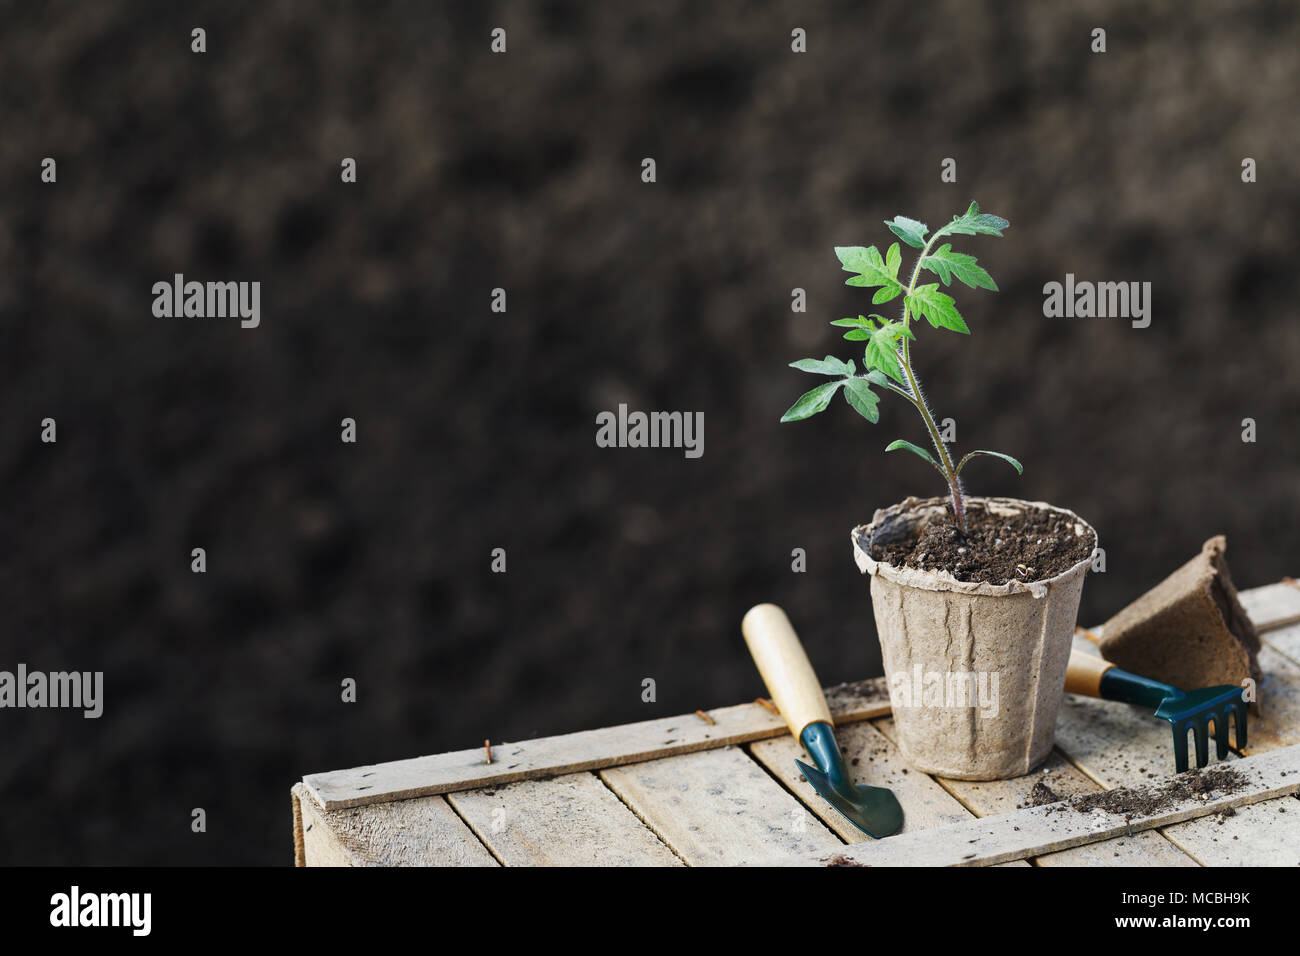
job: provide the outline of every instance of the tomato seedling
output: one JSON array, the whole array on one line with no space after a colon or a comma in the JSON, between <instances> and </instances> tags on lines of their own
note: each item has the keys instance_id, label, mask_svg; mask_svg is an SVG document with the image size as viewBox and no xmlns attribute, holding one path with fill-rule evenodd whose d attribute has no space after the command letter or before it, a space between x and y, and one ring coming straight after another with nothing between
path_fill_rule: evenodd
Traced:
<instances>
[{"instance_id":1,"label":"tomato seedling","mask_svg":"<svg viewBox=\"0 0 1300 956\"><path fill-rule=\"evenodd\" d=\"M871 423L879 421L878 397L872 386L894 391L913 405L922 417L938 458L922 447L900 438L889 444L885 450L907 449L934 466L947 482L955 524L963 535L966 530L964 497L959 475L970 460L981 455L1002 458L1023 474L1022 464L1007 454L982 449L969 452L957 462L941 435L912 365L913 320L923 316L931 326L966 334L970 331L950 295L940 291L940 282L917 285L923 269L933 273L946 288L954 278L972 288L998 291L995 282L973 256L955 252L947 241L936 248L936 242L947 235L992 235L1000 238L1009 221L981 211L973 201L967 211L931 233L926 224L901 216L884 223L903 243L921 250L906 286L898 277L903 258L898 241L892 244L883 256L875 246L834 248L844 270L853 274L845 284L856 287L875 287L872 304L879 305L903 296L902 316L895 321L875 313L831 321L832 326L847 328L844 339L866 343L861 374L852 359L845 361L832 357L794 361L793 369L837 378L804 393L784 415L781 422L802 420L824 410L841 387L849 405Z\"/></svg>"}]
</instances>

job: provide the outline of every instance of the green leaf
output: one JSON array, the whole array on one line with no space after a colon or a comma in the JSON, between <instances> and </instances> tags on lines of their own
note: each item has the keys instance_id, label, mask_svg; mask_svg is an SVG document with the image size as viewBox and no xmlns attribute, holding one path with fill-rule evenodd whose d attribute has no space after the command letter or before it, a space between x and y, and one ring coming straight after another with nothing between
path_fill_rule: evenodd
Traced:
<instances>
[{"instance_id":1,"label":"green leaf","mask_svg":"<svg viewBox=\"0 0 1300 956\"><path fill-rule=\"evenodd\" d=\"M848 318L833 320L830 324L837 326L846 327L864 328L871 329L875 327L872 320L887 321L891 321L878 314L873 313L869 316L860 315L855 318Z\"/></svg>"},{"instance_id":2,"label":"green leaf","mask_svg":"<svg viewBox=\"0 0 1300 956\"><path fill-rule=\"evenodd\" d=\"M875 423L879 420L878 402L879 398L871 389L867 380L862 378L849 378L844 383L845 387L844 393L849 405L870 422Z\"/></svg>"},{"instance_id":3,"label":"green leaf","mask_svg":"<svg viewBox=\"0 0 1300 956\"><path fill-rule=\"evenodd\" d=\"M891 300L901 294L903 290L896 277L896 272L902 255L897 257L892 271L875 246L869 247L835 247L835 251L841 262L844 270L855 274L846 281L846 285L857 287L881 286L873 297L873 302L877 304Z\"/></svg>"},{"instance_id":4,"label":"green leaf","mask_svg":"<svg viewBox=\"0 0 1300 956\"><path fill-rule=\"evenodd\" d=\"M893 243L886 252L886 266L897 281L900 265L901 267L901 252L898 243Z\"/></svg>"},{"instance_id":5,"label":"green leaf","mask_svg":"<svg viewBox=\"0 0 1300 956\"><path fill-rule=\"evenodd\" d=\"M864 357L864 364L871 369L878 369L900 384L904 382L901 367L896 354L898 343L902 335L915 339L913 333L900 322L893 322L882 320L880 327L872 332Z\"/></svg>"},{"instance_id":6,"label":"green leaf","mask_svg":"<svg viewBox=\"0 0 1300 956\"><path fill-rule=\"evenodd\" d=\"M864 378L868 381L878 386L888 386L889 382L886 376L879 371L874 369L864 373Z\"/></svg>"},{"instance_id":7,"label":"green leaf","mask_svg":"<svg viewBox=\"0 0 1300 956\"><path fill-rule=\"evenodd\" d=\"M928 231L928 225L903 216L896 216L894 220L884 223L892 232L909 245L916 248L923 248L925 244L925 235Z\"/></svg>"},{"instance_id":8,"label":"green leaf","mask_svg":"<svg viewBox=\"0 0 1300 956\"><path fill-rule=\"evenodd\" d=\"M914 292L906 297L906 305L914 315L923 315L935 329L941 327L969 335L969 329L956 308L952 297L938 291L938 282L917 287Z\"/></svg>"},{"instance_id":9,"label":"green leaf","mask_svg":"<svg viewBox=\"0 0 1300 956\"><path fill-rule=\"evenodd\" d=\"M894 323L882 316L873 313L870 318L860 315L856 318L846 318L832 321L830 324L837 326L850 328L850 331L844 334L844 339L852 341L867 341L871 339L877 328L874 320L878 320L883 325L897 325L900 331L906 331L907 336L914 340L914 336L899 323Z\"/></svg>"},{"instance_id":10,"label":"green leaf","mask_svg":"<svg viewBox=\"0 0 1300 956\"><path fill-rule=\"evenodd\" d=\"M920 265L938 275L945 286L949 285L951 276L955 276L960 281L973 288L983 288L997 292L997 287L988 272L978 265L974 256L953 252L950 244L945 243L936 251L922 258Z\"/></svg>"},{"instance_id":11,"label":"green leaf","mask_svg":"<svg viewBox=\"0 0 1300 956\"><path fill-rule=\"evenodd\" d=\"M977 456L983 455L995 457L1006 461L1012 465L1019 474L1023 474L1023 467L1015 458L998 452L986 450L976 450L965 455L957 467L956 471L959 474L968 461Z\"/></svg>"},{"instance_id":12,"label":"green leaf","mask_svg":"<svg viewBox=\"0 0 1300 956\"><path fill-rule=\"evenodd\" d=\"M954 217L953 221L940 229L943 234L986 235L1002 236L1002 230L1009 227L1009 222L1001 217L985 213L980 213L977 203L972 202L967 212L963 215Z\"/></svg>"},{"instance_id":13,"label":"green leaf","mask_svg":"<svg viewBox=\"0 0 1300 956\"><path fill-rule=\"evenodd\" d=\"M938 463L930 453L923 448L905 440L899 439L889 444L885 449L887 452L900 449L905 449L910 451L917 455L932 465L942 473L942 469Z\"/></svg>"},{"instance_id":14,"label":"green leaf","mask_svg":"<svg viewBox=\"0 0 1300 956\"><path fill-rule=\"evenodd\" d=\"M817 360L809 358L790 363L790 367L809 373L827 375L853 375L855 371L854 363L850 359L847 363L829 355L822 360Z\"/></svg>"},{"instance_id":15,"label":"green leaf","mask_svg":"<svg viewBox=\"0 0 1300 956\"><path fill-rule=\"evenodd\" d=\"M843 385L845 380L840 380L815 387L802 395L781 418L781 422L799 421L810 417L822 411L828 406L836 391Z\"/></svg>"}]
</instances>

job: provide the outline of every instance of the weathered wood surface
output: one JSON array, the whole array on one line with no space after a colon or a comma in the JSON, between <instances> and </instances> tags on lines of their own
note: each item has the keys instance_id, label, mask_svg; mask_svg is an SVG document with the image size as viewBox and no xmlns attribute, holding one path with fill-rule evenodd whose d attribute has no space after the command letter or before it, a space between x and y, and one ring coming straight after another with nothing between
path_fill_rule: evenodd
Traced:
<instances>
[{"instance_id":1,"label":"weathered wood surface","mask_svg":"<svg viewBox=\"0 0 1300 956\"><path fill-rule=\"evenodd\" d=\"M303 864L317 866L496 866L497 862L474 834L461 820L441 796L421 798L363 808L326 811L315 805L300 784L294 791L300 809L304 855Z\"/></svg>"},{"instance_id":2,"label":"weathered wood surface","mask_svg":"<svg viewBox=\"0 0 1300 956\"><path fill-rule=\"evenodd\" d=\"M1151 812L1112 812L1102 809L1081 810L1066 801L864 843L844 846L839 852L806 854L797 859L771 857L761 862L818 866L834 865L945 866L988 865L1096 842L1197 818L1300 792L1300 745L1239 760L1233 765L1243 782L1242 788L1170 800Z\"/></svg>"},{"instance_id":3,"label":"weathered wood surface","mask_svg":"<svg viewBox=\"0 0 1300 956\"><path fill-rule=\"evenodd\" d=\"M749 864L772 854L792 856L841 848L845 845L802 803L778 784L743 749L731 747L603 770L600 774L610 786L689 866Z\"/></svg>"},{"instance_id":4,"label":"weathered wood surface","mask_svg":"<svg viewBox=\"0 0 1300 956\"><path fill-rule=\"evenodd\" d=\"M446 798L496 858L509 866L539 865L660 866L682 865L682 861L593 773L581 772L543 781L521 781L491 788L455 793Z\"/></svg>"},{"instance_id":5,"label":"weathered wood surface","mask_svg":"<svg viewBox=\"0 0 1300 956\"><path fill-rule=\"evenodd\" d=\"M1272 655L1279 655L1300 669L1300 582L1289 578L1281 582L1240 593L1240 600L1260 634L1264 649L1260 658L1261 667L1265 672L1269 671L1268 663L1275 659ZM1300 703L1300 697L1293 696L1286 698L1286 690L1275 691L1267 696L1287 699L1293 704ZM1285 715L1277 715L1277 722L1285 721ZM1265 696L1261 693L1261 706Z\"/></svg>"},{"instance_id":6,"label":"weathered wood surface","mask_svg":"<svg viewBox=\"0 0 1300 956\"><path fill-rule=\"evenodd\" d=\"M1286 658L1300 667L1300 624L1291 624L1277 629L1264 632L1262 638L1265 647Z\"/></svg>"},{"instance_id":7,"label":"weathered wood surface","mask_svg":"<svg viewBox=\"0 0 1300 956\"><path fill-rule=\"evenodd\" d=\"M719 708L708 712L713 725L692 714L493 746L494 762L488 765L483 747L305 776L303 781L318 805L331 810L475 788L563 773L599 769L722 747L788 734L783 719L756 703ZM826 688L827 701L836 723L846 723L890 713L888 694L883 677Z\"/></svg>"},{"instance_id":8,"label":"weathered wood surface","mask_svg":"<svg viewBox=\"0 0 1300 956\"><path fill-rule=\"evenodd\" d=\"M1240 592L1239 598L1250 619L1259 630L1280 627L1300 621L1300 582L1288 578L1279 582Z\"/></svg>"},{"instance_id":9,"label":"weathered wood surface","mask_svg":"<svg viewBox=\"0 0 1300 956\"><path fill-rule=\"evenodd\" d=\"M886 787L894 792L904 809L904 832L949 824L972 818L972 814L928 775L909 767L893 743L868 722L860 722L835 730L847 768L855 783ZM751 753L793 793L799 796L819 818L846 842L859 842L870 839L815 792L798 771L794 760L809 761L801 746L791 735L751 744Z\"/></svg>"},{"instance_id":10,"label":"weathered wood surface","mask_svg":"<svg viewBox=\"0 0 1300 956\"><path fill-rule=\"evenodd\" d=\"M976 851L926 857L962 864L1038 865L1295 865L1300 859L1300 799L1249 792L1250 805L1214 800L1213 812L1161 818L1115 832L1099 813L1070 815L1031 807L1037 782L1066 797L1167 780L1173 769L1171 728L1138 707L1066 695L1057 730L1058 749L1040 772L1011 780L976 782L936 779L907 767L895 747L885 683L880 678L827 690L842 747L857 781L891 787L898 793L906 813L905 831L884 841L869 841L818 796L793 767L802 750L780 718L755 703L712 710L713 725L692 714L515 744L496 744L491 766L478 749L307 777L293 791L296 861L301 865L731 864L756 862L774 853L797 861L865 853L908 856L907 841L971 826ZM1260 711L1251 713L1249 759L1227 758L1237 768L1300 743L1300 585L1281 583L1241 593L1243 602L1262 634ZM1011 847L982 833L1002 816L1039 811L1030 829L1018 831ZM1096 654L1096 645L1077 634L1077 648Z\"/></svg>"},{"instance_id":11,"label":"weathered wood surface","mask_svg":"<svg viewBox=\"0 0 1300 956\"><path fill-rule=\"evenodd\" d=\"M1257 691L1259 720L1253 711L1250 718L1248 754L1300 742L1300 623L1300 584L1289 578L1283 582L1241 593L1241 600L1259 631L1263 645L1259 657L1263 678Z\"/></svg>"},{"instance_id":12,"label":"weathered wood surface","mask_svg":"<svg viewBox=\"0 0 1300 956\"><path fill-rule=\"evenodd\" d=\"M1235 809L1228 814L1221 814L1167 827L1161 832L1203 866L1285 866L1293 869L1300 865L1300 799L1292 796L1278 798Z\"/></svg>"},{"instance_id":13,"label":"weathered wood surface","mask_svg":"<svg viewBox=\"0 0 1300 956\"><path fill-rule=\"evenodd\" d=\"M1048 791L1061 799L1098 792L1104 789L1072 765L1058 750L1054 750L1043 765L1033 773L1014 778L991 781L968 781L934 778L976 816L989 817L1052 801ZM1157 832L1143 832L1036 856L1034 863L1043 866L1116 865L1137 866L1194 866L1196 862ZM894 735L893 718L882 718L872 722L892 740Z\"/></svg>"}]
</instances>

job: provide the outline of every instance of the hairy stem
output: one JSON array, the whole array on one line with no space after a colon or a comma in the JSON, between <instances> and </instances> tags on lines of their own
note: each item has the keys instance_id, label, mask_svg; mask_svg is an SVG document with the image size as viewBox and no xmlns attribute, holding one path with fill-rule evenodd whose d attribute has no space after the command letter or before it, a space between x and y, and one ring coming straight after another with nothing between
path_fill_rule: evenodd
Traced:
<instances>
[{"instance_id":1,"label":"hairy stem","mask_svg":"<svg viewBox=\"0 0 1300 956\"><path fill-rule=\"evenodd\" d=\"M959 532L964 535L966 530L963 496L952 458L936 424L934 417L924 398L910 360L909 338L905 333L901 338L900 360L911 394L909 398L921 415L934 446L939 455L942 472L947 480L956 525ZM910 327L910 309L907 299L914 291L921 269L921 263L928 253L935 240L944 233L941 227L931 235L920 252L904 297L903 325L905 330Z\"/></svg>"}]
</instances>

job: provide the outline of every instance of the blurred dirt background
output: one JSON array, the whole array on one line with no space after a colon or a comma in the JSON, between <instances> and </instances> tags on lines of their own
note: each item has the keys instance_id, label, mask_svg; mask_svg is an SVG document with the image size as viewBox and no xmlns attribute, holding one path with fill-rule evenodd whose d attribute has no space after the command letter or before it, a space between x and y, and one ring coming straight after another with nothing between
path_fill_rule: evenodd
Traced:
<instances>
[{"instance_id":1,"label":"blurred dirt background","mask_svg":"<svg viewBox=\"0 0 1300 956\"><path fill-rule=\"evenodd\" d=\"M762 691L738 631L743 611L762 599L786 606L826 683L880 673L867 587L850 558L849 528L906 495L942 492L924 464L882 452L893 437L924 438L914 414L886 396L881 424L869 426L843 404L799 426L777 420L811 379L785 366L801 356L856 355L826 321L868 310L869 294L845 287L832 245L889 242L881 221L901 213L938 225L975 200L1013 223L1005 239L959 239L998 279L1000 293L956 292L973 336L921 331L917 362L938 414L958 420L958 446L1002 449L1026 463L1023 479L991 459L967 472L972 492L1037 498L1075 509L1099 529L1109 571L1089 578L1081 618L1099 622L1224 531L1241 587L1297 573L1300 470L1295 250L1300 190L1300 13L1292 4L1258 3L681 3L365 3L320 12L307 3L0 4L0 366L3 370L0 668L104 670L105 714L0 711L0 863L288 863L291 857L288 788L301 774L736 703ZM179 271L192 280L261 280L263 324L153 318L151 285ZM1153 282L1153 324L1043 318L1041 286L1070 272L1081 279ZM705 412L705 454L596 448L595 415L618 406ZM488 51L492 27L508 29L508 54ZM359 183L339 182L342 157L358 159ZM38 181L44 156L58 159L57 185ZM342 417L358 420L358 444L339 442ZM493 287L508 290L508 314L488 311ZM190 573L191 548L207 548L208 573ZM42 418L58 420L58 444L40 443ZM192 27L206 27L208 53L190 53ZM790 52L792 28L806 28L809 53ZM507 548L508 573L489 572L494 547ZM807 313L790 312L792 287L808 290ZM1258 184L1240 182L1245 156L1258 160ZM1240 441L1242 418L1257 419L1258 443ZM958 183L939 181L944 157L957 159ZM658 183L639 181L645 156L658 161ZM1088 49L1096 26L1108 30L1108 53ZM208 833L191 833L192 808L207 810ZM345 677L358 680L358 702L339 701ZM807 549L807 573L790 572L794 547ZM657 702L641 702L642 678L657 680Z\"/></svg>"}]
</instances>

